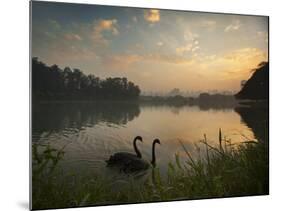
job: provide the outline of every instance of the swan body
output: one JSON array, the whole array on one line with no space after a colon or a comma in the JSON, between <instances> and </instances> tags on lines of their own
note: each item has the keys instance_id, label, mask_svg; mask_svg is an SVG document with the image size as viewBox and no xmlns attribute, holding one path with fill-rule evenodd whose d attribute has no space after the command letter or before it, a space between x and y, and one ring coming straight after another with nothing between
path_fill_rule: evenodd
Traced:
<instances>
[{"instance_id":1,"label":"swan body","mask_svg":"<svg viewBox=\"0 0 281 211\"><path fill-rule=\"evenodd\" d=\"M135 172L144 171L148 169L151 165L154 167L156 166L156 161L155 148L156 144L160 144L160 140L159 139L155 139L153 142L152 147L152 159L150 163L147 161L143 159L139 158L135 158L126 163L126 165L122 168L124 168L123 171L126 172Z\"/></svg>"},{"instance_id":2,"label":"swan body","mask_svg":"<svg viewBox=\"0 0 281 211\"><path fill-rule=\"evenodd\" d=\"M133 158L135 159L132 159L125 164L121 170L125 172L125 173L129 173L142 171L146 170L150 167L150 163L147 161L143 159L137 158Z\"/></svg>"},{"instance_id":3,"label":"swan body","mask_svg":"<svg viewBox=\"0 0 281 211\"><path fill-rule=\"evenodd\" d=\"M159 139L155 139L153 142L152 147L152 158L151 162L145 160L140 157L136 156L132 156L131 152L127 154L129 155L123 156L123 153L117 153L113 155L114 157L115 158L110 158L110 160L114 159L119 161L114 163L118 163L121 171L126 172L124 173L129 173L143 171L147 170L151 165L152 165L154 168L156 164L155 147L156 144L160 144L160 140Z\"/></svg>"},{"instance_id":4,"label":"swan body","mask_svg":"<svg viewBox=\"0 0 281 211\"><path fill-rule=\"evenodd\" d=\"M113 154L115 155L110 156L110 158L106 161L108 166L120 166L125 165L132 160L139 158L139 160L142 156L139 150L138 149L136 144L137 140L141 141L142 143L142 137L140 136L136 136L133 143L134 149L136 154L127 152L120 152Z\"/></svg>"}]
</instances>

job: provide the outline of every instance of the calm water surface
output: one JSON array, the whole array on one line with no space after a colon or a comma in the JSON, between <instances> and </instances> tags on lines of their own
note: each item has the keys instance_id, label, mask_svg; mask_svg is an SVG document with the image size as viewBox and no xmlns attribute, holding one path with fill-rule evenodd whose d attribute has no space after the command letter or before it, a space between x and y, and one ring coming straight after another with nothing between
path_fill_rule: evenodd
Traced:
<instances>
[{"instance_id":1,"label":"calm water surface","mask_svg":"<svg viewBox=\"0 0 281 211\"><path fill-rule=\"evenodd\" d=\"M194 157L198 156L195 145L206 134L210 144L214 145L218 145L218 129L222 128L223 134L234 143L245 141L245 136L251 139L255 139L256 137L252 129L247 126L241 118L241 114L233 109L223 109L217 110L204 108L204 110L196 106L185 106L181 107L165 106L141 105L130 103L61 103L57 104L53 103L39 104L33 106L33 123L32 140L33 144L50 144L51 147L58 149L64 148L65 154L63 160L59 163L66 173L67 172L82 176L85 174L97 174L103 176L111 176L105 162L112 153L123 151L133 152L132 142L134 137L138 135L143 136L143 143L137 144L145 159L151 160L151 145L154 138L159 138L161 141L161 145L157 145L156 152L157 164L161 173L165 173L167 169L167 165L170 161L174 161L176 153L180 155L181 159L185 159L186 157L178 141L181 140Z\"/></svg>"}]
</instances>

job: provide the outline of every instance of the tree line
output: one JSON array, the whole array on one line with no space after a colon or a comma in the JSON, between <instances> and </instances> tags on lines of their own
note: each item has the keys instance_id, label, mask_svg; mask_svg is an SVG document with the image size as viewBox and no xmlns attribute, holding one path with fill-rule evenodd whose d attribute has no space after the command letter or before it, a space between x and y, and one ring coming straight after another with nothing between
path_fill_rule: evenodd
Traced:
<instances>
[{"instance_id":1,"label":"tree line","mask_svg":"<svg viewBox=\"0 0 281 211\"><path fill-rule=\"evenodd\" d=\"M64 69L60 69L59 66L55 64L51 66L48 66L42 62L36 57L32 57L32 92L33 100L128 100L137 99L140 94L140 88L132 82L126 78L117 77L111 78L101 79L92 74L87 75L83 73L80 69L65 67Z\"/></svg>"}]
</instances>

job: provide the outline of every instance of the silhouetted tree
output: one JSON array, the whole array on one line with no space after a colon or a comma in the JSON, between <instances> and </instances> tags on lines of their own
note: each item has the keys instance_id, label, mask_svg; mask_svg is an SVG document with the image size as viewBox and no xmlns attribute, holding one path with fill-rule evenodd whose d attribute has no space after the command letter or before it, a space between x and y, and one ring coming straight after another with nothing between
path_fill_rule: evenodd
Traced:
<instances>
[{"instance_id":1,"label":"silhouetted tree","mask_svg":"<svg viewBox=\"0 0 281 211\"><path fill-rule=\"evenodd\" d=\"M240 99L254 99L252 100L268 99L269 97L269 63L267 62L263 62L259 64L257 68L253 70L254 72L250 79L247 81L245 83L241 90L234 96Z\"/></svg>"},{"instance_id":2,"label":"silhouetted tree","mask_svg":"<svg viewBox=\"0 0 281 211\"><path fill-rule=\"evenodd\" d=\"M66 67L62 70L56 65L48 66L42 62L37 59L39 58L35 57L32 60L32 87L33 99L44 100L89 100L108 99L112 100L116 99L120 100L135 99L139 97L140 93L140 89L132 82L128 81L126 77L120 78L119 77L113 78L110 77L103 80L91 74L86 76L81 70L77 69L73 69Z\"/></svg>"}]
</instances>

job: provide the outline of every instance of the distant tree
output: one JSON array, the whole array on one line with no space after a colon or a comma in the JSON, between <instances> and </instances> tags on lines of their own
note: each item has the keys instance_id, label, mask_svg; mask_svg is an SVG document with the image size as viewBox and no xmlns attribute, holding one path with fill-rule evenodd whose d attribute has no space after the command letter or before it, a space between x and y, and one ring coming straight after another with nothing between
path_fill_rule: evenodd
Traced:
<instances>
[{"instance_id":1,"label":"distant tree","mask_svg":"<svg viewBox=\"0 0 281 211\"><path fill-rule=\"evenodd\" d=\"M199 100L209 100L210 98L210 94L208 93L200 93L199 98Z\"/></svg>"},{"instance_id":2,"label":"distant tree","mask_svg":"<svg viewBox=\"0 0 281 211\"><path fill-rule=\"evenodd\" d=\"M175 88L171 90L169 94L169 96L173 96L180 95L180 89L179 88Z\"/></svg>"},{"instance_id":3,"label":"distant tree","mask_svg":"<svg viewBox=\"0 0 281 211\"><path fill-rule=\"evenodd\" d=\"M241 83L241 87L242 89L245 85L247 81L248 80L242 80Z\"/></svg>"}]
</instances>

